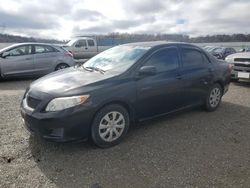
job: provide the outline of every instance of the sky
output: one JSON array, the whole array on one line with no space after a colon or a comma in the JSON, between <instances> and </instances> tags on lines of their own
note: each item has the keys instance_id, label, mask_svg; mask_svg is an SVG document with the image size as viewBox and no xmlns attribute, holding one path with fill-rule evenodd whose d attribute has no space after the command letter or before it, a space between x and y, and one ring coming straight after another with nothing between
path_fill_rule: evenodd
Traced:
<instances>
[{"instance_id":1,"label":"sky","mask_svg":"<svg viewBox=\"0 0 250 188\"><path fill-rule=\"evenodd\" d=\"M81 35L86 35L105 34L113 32L130 33L145 33L154 34L158 33L177 34L187 34L191 36L200 36L218 34L250 33L250 0L41 0L0 0L0 33L4 33L27 36L52 39L67 40L73 37Z\"/></svg>"}]
</instances>

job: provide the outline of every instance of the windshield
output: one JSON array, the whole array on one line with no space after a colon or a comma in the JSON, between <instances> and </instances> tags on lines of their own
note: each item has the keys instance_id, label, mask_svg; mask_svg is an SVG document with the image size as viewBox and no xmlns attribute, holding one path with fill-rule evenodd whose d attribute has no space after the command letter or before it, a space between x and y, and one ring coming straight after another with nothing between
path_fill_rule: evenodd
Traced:
<instances>
[{"instance_id":1,"label":"windshield","mask_svg":"<svg viewBox=\"0 0 250 188\"><path fill-rule=\"evenodd\" d=\"M123 45L125 46L120 46L114 47L99 54L87 61L83 66L83 68L88 69L90 68L95 69L99 69L105 72L110 70L119 72L123 72L127 70L130 67L140 58L146 53L146 51L150 49L150 47L140 46L135 46Z\"/></svg>"},{"instance_id":2,"label":"windshield","mask_svg":"<svg viewBox=\"0 0 250 188\"><path fill-rule=\"evenodd\" d=\"M4 48L0 49L0 53L1 53L10 49L19 45L15 44L14 44L9 46L8 46Z\"/></svg>"},{"instance_id":3,"label":"windshield","mask_svg":"<svg viewBox=\"0 0 250 188\"><path fill-rule=\"evenodd\" d=\"M76 39L72 39L74 40L70 40L66 45L67 46L71 46L78 40Z\"/></svg>"}]
</instances>

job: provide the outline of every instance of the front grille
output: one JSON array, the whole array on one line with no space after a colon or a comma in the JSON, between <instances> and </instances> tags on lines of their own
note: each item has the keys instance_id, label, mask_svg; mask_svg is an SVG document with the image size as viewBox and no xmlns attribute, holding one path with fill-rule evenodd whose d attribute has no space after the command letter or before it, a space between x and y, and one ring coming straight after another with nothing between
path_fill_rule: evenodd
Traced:
<instances>
[{"instance_id":1,"label":"front grille","mask_svg":"<svg viewBox=\"0 0 250 188\"><path fill-rule=\"evenodd\" d=\"M250 70L246 70L238 69L234 69L234 71L241 72L249 72L250 74Z\"/></svg>"},{"instance_id":2,"label":"front grille","mask_svg":"<svg viewBox=\"0 0 250 188\"><path fill-rule=\"evenodd\" d=\"M32 97L28 96L27 99L27 105L31 108L35 109L41 101L41 100L36 99Z\"/></svg>"},{"instance_id":3,"label":"front grille","mask_svg":"<svg viewBox=\"0 0 250 188\"><path fill-rule=\"evenodd\" d=\"M239 62L250 62L250 58L235 58L234 61Z\"/></svg>"},{"instance_id":4,"label":"front grille","mask_svg":"<svg viewBox=\"0 0 250 188\"><path fill-rule=\"evenodd\" d=\"M248 64L239 63L235 63L234 66L239 67L250 67L250 63Z\"/></svg>"}]
</instances>

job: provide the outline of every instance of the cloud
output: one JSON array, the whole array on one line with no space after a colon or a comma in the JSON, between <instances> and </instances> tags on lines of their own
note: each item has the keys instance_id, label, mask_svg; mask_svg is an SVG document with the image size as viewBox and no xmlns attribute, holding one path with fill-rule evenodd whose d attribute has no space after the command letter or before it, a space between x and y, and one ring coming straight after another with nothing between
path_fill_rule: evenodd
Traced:
<instances>
[{"instance_id":1,"label":"cloud","mask_svg":"<svg viewBox=\"0 0 250 188\"><path fill-rule=\"evenodd\" d=\"M0 25L6 25L6 32L10 33L40 36L38 37L66 39L76 35L87 34L103 34L111 32L146 33L162 33L189 34L192 36L214 34L249 33L250 29L249 20L250 14L249 10L250 4L250 0L202 0L204 1L190 0L186 1L182 0L125 0L108 0L104 1L96 0L46 0L42 1L38 0L33 0L29 1L23 0L0 0Z\"/></svg>"},{"instance_id":2,"label":"cloud","mask_svg":"<svg viewBox=\"0 0 250 188\"><path fill-rule=\"evenodd\" d=\"M130 20L124 19L117 20L113 20L105 19L104 21L103 19L101 24L95 25L91 27L86 27L88 28L83 27L81 28L77 26L73 30L74 35L88 34L90 33L95 34L99 34L108 33L116 31L125 31L131 28L134 28L143 24L147 24L155 21L155 19L156 18L148 16L150 17L139 18L137 19L128 19Z\"/></svg>"},{"instance_id":3,"label":"cloud","mask_svg":"<svg viewBox=\"0 0 250 188\"><path fill-rule=\"evenodd\" d=\"M97 21L101 19L105 19L105 16L99 12L97 11L85 9L77 9L73 14L68 16L69 20L71 17L71 19L73 18L75 20L82 20Z\"/></svg>"},{"instance_id":4,"label":"cloud","mask_svg":"<svg viewBox=\"0 0 250 188\"><path fill-rule=\"evenodd\" d=\"M142 0L144 1L138 0L128 0L124 1L121 1L123 6L126 11L127 12L131 12L136 14L140 14L147 13L145 14L151 13L155 13L164 10L166 4L165 2L167 1L157 0Z\"/></svg>"},{"instance_id":5,"label":"cloud","mask_svg":"<svg viewBox=\"0 0 250 188\"><path fill-rule=\"evenodd\" d=\"M43 29L52 29L58 26L58 23L52 19L45 19L41 16L34 17L23 14L13 14L15 13L10 14L5 12L0 12L0 17L2 21L2 24L6 26L5 27L17 29L38 29L36 30Z\"/></svg>"}]
</instances>

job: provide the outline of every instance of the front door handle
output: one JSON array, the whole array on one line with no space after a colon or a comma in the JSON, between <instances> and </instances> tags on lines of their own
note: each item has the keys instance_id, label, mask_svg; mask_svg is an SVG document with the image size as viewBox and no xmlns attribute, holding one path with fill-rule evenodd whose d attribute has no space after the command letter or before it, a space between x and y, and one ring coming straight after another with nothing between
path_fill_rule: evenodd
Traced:
<instances>
[{"instance_id":1,"label":"front door handle","mask_svg":"<svg viewBox=\"0 0 250 188\"><path fill-rule=\"evenodd\" d=\"M25 58L25 60L32 60L32 58Z\"/></svg>"}]
</instances>

